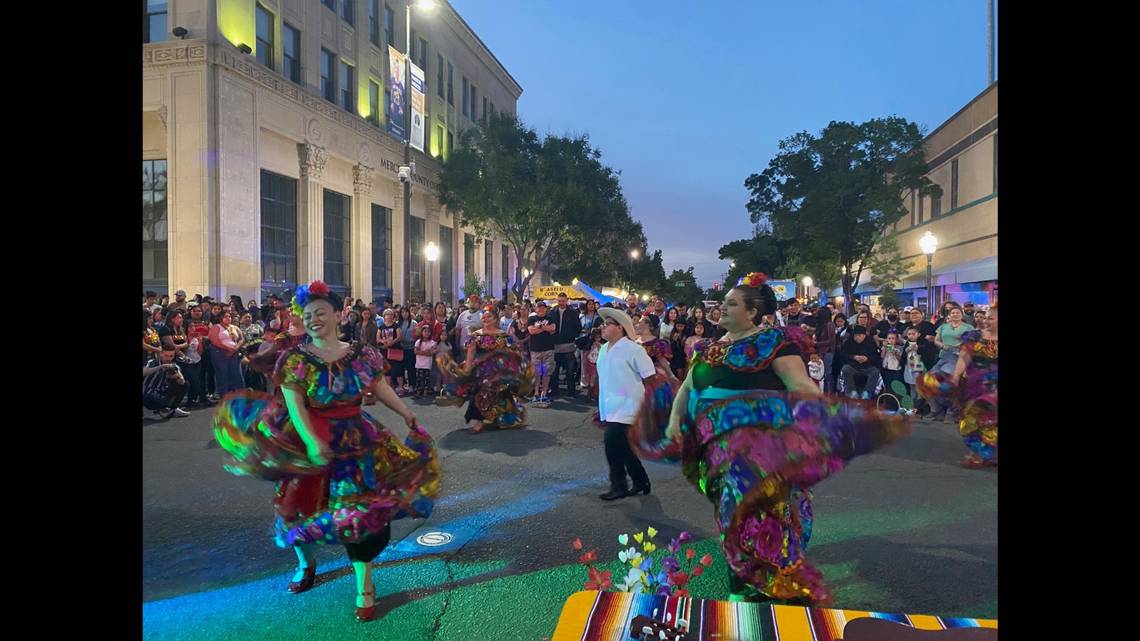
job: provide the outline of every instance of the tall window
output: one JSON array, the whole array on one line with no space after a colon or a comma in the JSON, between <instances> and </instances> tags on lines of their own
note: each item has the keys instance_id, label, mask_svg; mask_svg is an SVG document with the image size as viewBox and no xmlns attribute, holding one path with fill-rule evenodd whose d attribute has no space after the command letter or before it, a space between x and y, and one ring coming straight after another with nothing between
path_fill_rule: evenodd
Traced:
<instances>
[{"instance_id":1,"label":"tall window","mask_svg":"<svg viewBox=\"0 0 1140 641\"><path fill-rule=\"evenodd\" d=\"M354 8L355 0L340 0L341 10L340 15L350 26L354 26Z\"/></svg>"},{"instance_id":2,"label":"tall window","mask_svg":"<svg viewBox=\"0 0 1140 641\"><path fill-rule=\"evenodd\" d=\"M998 190L998 136L996 133L993 138L993 171L992 182L993 186L992 190L995 194Z\"/></svg>"},{"instance_id":3,"label":"tall window","mask_svg":"<svg viewBox=\"0 0 1140 641\"><path fill-rule=\"evenodd\" d=\"M428 48L426 39L422 38L419 38L419 63L423 70L426 77L427 71Z\"/></svg>"},{"instance_id":4,"label":"tall window","mask_svg":"<svg viewBox=\"0 0 1140 641\"><path fill-rule=\"evenodd\" d=\"M441 54L437 54L437 93L440 98L445 98L444 89L444 75L443 77L444 69L444 60Z\"/></svg>"},{"instance_id":5,"label":"tall window","mask_svg":"<svg viewBox=\"0 0 1140 641\"><path fill-rule=\"evenodd\" d=\"M439 257L440 293L440 300L449 303L454 300L453 284L454 280L453 252L454 234L452 228L439 226L439 235L440 253Z\"/></svg>"},{"instance_id":6,"label":"tall window","mask_svg":"<svg viewBox=\"0 0 1140 641\"><path fill-rule=\"evenodd\" d=\"M168 250L167 219L167 160L143 160L142 164L143 180L142 203L143 207L143 287L161 292L168 290L167 254Z\"/></svg>"},{"instance_id":7,"label":"tall window","mask_svg":"<svg viewBox=\"0 0 1140 641\"><path fill-rule=\"evenodd\" d=\"M447 64L447 100L450 105L454 105L453 94L453 66L449 61Z\"/></svg>"},{"instance_id":8,"label":"tall window","mask_svg":"<svg viewBox=\"0 0 1140 641\"><path fill-rule=\"evenodd\" d=\"M350 112L354 112L354 90L355 86L354 75L354 68L350 65L342 61L340 64L340 95L342 108Z\"/></svg>"},{"instance_id":9,"label":"tall window","mask_svg":"<svg viewBox=\"0 0 1140 641\"><path fill-rule=\"evenodd\" d=\"M920 225L923 221L924 214L924 210L925 196L920 194L918 198L918 210L917 221Z\"/></svg>"},{"instance_id":10,"label":"tall window","mask_svg":"<svg viewBox=\"0 0 1140 641\"><path fill-rule=\"evenodd\" d=\"M958 208L959 164L958 159L953 159L951 165L951 210Z\"/></svg>"},{"instance_id":11,"label":"tall window","mask_svg":"<svg viewBox=\"0 0 1140 641\"><path fill-rule=\"evenodd\" d=\"M931 200L932 204L931 211L931 216L933 220L939 217L941 213L941 196L932 196Z\"/></svg>"},{"instance_id":12,"label":"tall window","mask_svg":"<svg viewBox=\"0 0 1140 641\"><path fill-rule=\"evenodd\" d=\"M380 85L374 81L369 80L369 114L368 121L377 126L380 126Z\"/></svg>"},{"instance_id":13,"label":"tall window","mask_svg":"<svg viewBox=\"0 0 1140 641\"><path fill-rule=\"evenodd\" d=\"M372 228L372 298L378 301L392 296L392 210L376 204L371 204Z\"/></svg>"},{"instance_id":14,"label":"tall window","mask_svg":"<svg viewBox=\"0 0 1140 641\"><path fill-rule=\"evenodd\" d=\"M284 289L293 290L297 283L297 180L262 170L260 174L261 284L263 298L270 293L278 293Z\"/></svg>"},{"instance_id":15,"label":"tall window","mask_svg":"<svg viewBox=\"0 0 1140 641\"><path fill-rule=\"evenodd\" d=\"M502 298L505 302L508 298L508 294L510 279L509 252L508 246L505 243L501 245L502 293Z\"/></svg>"},{"instance_id":16,"label":"tall window","mask_svg":"<svg viewBox=\"0 0 1140 641\"><path fill-rule=\"evenodd\" d=\"M475 273L475 240L473 235L464 233L464 275Z\"/></svg>"},{"instance_id":17,"label":"tall window","mask_svg":"<svg viewBox=\"0 0 1140 641\"><path fill-rule=\"evenodd\" d=\"M469 94L468 87L468 81L466 77L462 77L462 98L461 109L464 116L468 115L468 98Z\"/></svg>"},{"instance_id":18,"label":"tall window","mask_svg":"<svg viewBox=\"0 0 1140 641\"><path fill-rule=\"evenodd\" d=\"M385 3L384 10L384 18L385 40L386 44L390 46L395 46L394 33L394 15L392 9Z\"/></svg>"},{"instance_id":19,"label":"tall window","mask_svg":"<svg viewBox=\"0 0 1140 641\"><path fill-rule=\"evenodd\" d=\"M437 157L445 155L445 145L446 143L443 125L436 125L435 129L436 129L435 137L436 143Z\"/></svg>"},{"instance_id":20,"label":"tall window","mask_svg":"<svg viewBox=\"0 0 1140 641\"><path fill-rule=\"evenodd\" d=\"M916 190L912 190L911 196L910 217L910 224L912 227L916 224L915 220L916 210Z\"/></svg>"},{"instance_id":21,"label":"tall window","mask_svg":"<svg viewBox=\"0 0 1140 641\"><path fill-rule=\"evenodd\" d=\"M453 150L453 139L454 135L452 130L448 129L446 135L446 148L448 154Z\"/></svg>"},{"instance_id":22,"label":"tall window","mask_svg":"<svg viewBox=\"0 0 1140 641\"><path fill-rule=\"evenodd\" d=\"M494 260L493 241L490 239L484 239L484 264L485 272L484 277L485 285L489 296L493 291L494 279L493 274Z\"/></svg>"},{"instance_id":23,"label":"tall window","mask_svg":"<svg viewBox=\"0 0 1140 641\"><path fill-rule=\"evenodd\" d=\"M488 101L485 95L482 100L482 120L485 122L487 119L487 109Z\"/></svg>"},{"instance_id":24,"label":"tall window","mask_svg":"<svg viewBox=\"0 0 1140 641\"><path fill-rule=\"evenodd\" d=\"M283 23L283 71L286 77L296 83L301 83L301 45L300 32L296 29L287 23Z\"/></svg>"},{"instance_id":25,"label":"tall window","mask_svg":"<svg viewBox=\"0 0 1140 641\"><path fill-rule=\"evenodd\" d=\"M411 215L410 220L408 239L410 244L408 253L409 259L408 269L410 301L419 302L426 302L424 243L425 237L425 220Z\"/></svg>"},{"instance_id":26,"label":"tall window","mask_svg":"<svg viewBox=\"0 0 1140 641\"><path fill-rule=\"evenodd\" d=\"M350 197L325 189L323 193L324 215L324 280L332 290L343 296L348 296L350 289L350 261L351 251L350 228Z\"/></svg>"},{"instance_id":27,"label":"tall window","mask_svg":"<svg viewBox=\"0 0 1140 641\"><path fill-rule=\"evenodd\" d=\"M390 95L390 91L385 85L384 94L384 103L383 107L385 118L386 123L390 121L391 117L390 108L391 104Z\"/></svg>"},{"instance_id":28,"label":"tall window","mask_svg":"<svg viewBox=\"0 0 1140 641\"><path fill-rule=\"evenodd\" d=\"M369 0L368 10L369 28L369 37L371 42L378 47L381 45L380 36L379 11L379 0Z\"/></svg>"},{"instance_id":29,"label":"tall window","mask_svg":"<svg viewBox=\"0 0 1140 641\"><path fill-rule=\"evenodd\" d=\"M493 101L491 101L490 104L490 112L493 117L496 113L495 107Z\"/></svg>"},{"instance_id":30,"label":"tall window","mask_svg":"<svg viewBox=\"0 0 1140 641\"><path fill-rule=\"evenodd\" d=\"M476 87L473 83L470 89L470 119L475 120L477 116L476 105L477 107L477 100L476 96L477 92Z\"/></svg>"},{"instance_id":31,"label":"tall window","mask_svg":"<svg viewBox=\"0 0 1140 641\"><path fill-rule=\"evenodd\" d=\"M336 100L335 65L336 63L335 56L328 50L321 48L321 93L324 98L335 104Z\"/></svg>"},{"instance_id":32,"label":"tall window","mask_svg":"<svg viewBox=\"0 0 1140 641\"><path fill-rule=\"evenodd\" d=\"M274 15L257 3L256 8L256 57L259 63L270 69L274 69Z\"/></svg>"},{"instance_id":33,"label":"tall window","mask_svg":"<svg viewBox=\"0 0 1140 641\"><path fill-rule=\"evenodd\" d=\"M164 42L168 39L167 30L167 24L168 4L167 0L143 0L144 13L143 18L143 27L144 31L143 38L144 43Z\"/></svg>"}]
</instances>

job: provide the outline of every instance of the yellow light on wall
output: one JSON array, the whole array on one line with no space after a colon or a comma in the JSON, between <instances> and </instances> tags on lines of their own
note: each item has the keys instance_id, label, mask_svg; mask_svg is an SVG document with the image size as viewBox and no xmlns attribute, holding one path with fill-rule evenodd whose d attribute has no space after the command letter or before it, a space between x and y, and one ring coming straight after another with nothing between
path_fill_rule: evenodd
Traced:
<instances>
[{"instance_id":1,"label":"yellow light on wall","mask_svg":"<svg viewBox=\"0 0 1140 641\"><path fill-rule=\"evenodd\" d=\"M256 23L254 11L254 3L242 0L217 0L217 7L219 30L225 39L236 47L245 44L252 48L255 56L257 43L256 32Z\"/></svg>"}]
</instances>

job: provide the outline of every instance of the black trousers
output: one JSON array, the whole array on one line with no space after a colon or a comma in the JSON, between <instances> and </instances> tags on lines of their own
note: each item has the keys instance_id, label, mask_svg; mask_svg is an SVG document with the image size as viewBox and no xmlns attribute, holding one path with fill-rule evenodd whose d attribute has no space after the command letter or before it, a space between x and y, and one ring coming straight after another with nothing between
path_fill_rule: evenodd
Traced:
<instances>
[{"instance_id":1,"label":"black trousers","mask_svg":"<svg viewBox=\"0 0 1140 641\"><path fill-rule=\"evenodd\" d=\"M144 397L144 406L154 411L163 410L172 410L178 407L187 392L188 384L179 382L175 380L171 380L167 382L167 387L165 392L162 396Z\"/></svg>"},{"instance_id":2,"label":"black trousers","mask_svg":"<svg viewBox=\"0 0 1140 641\"><path fill-rule=\"evenodd\" d=\"M560 373L566 378L565 382L568 395L574 395L576 390L576 384L579 379L575 377L576 363L575 352L559 353L554 353L555 361L555 366L550 381L551 391L557 394L560 384Z\"/></svg>"},{"instance_id":3,"label":"black trousers","mask_svg":"<svg viewBox=\"0 0 1140 641\"><path fill-rule=\"evenodd\" d=\"M627 473L632 480L635 487L648 485L649 481L647 474L642 464L630 447L627 437L628 424L604 421L605 431L604 440L605 452L610 471L610 481L612 489L627 489L626 477Z\"/></svg>"},{"instance_id":4,"label":"black trousers","mask_svg":"<svg viewBox=\"0 0 1140 641\"><path fill-rule=\"evenodd\" d=\"M371 537L360 543L344 543L349 560L353 562L371 562L389 543L391 536L391 526L389 522L383 531Z\"/></svg>"}]
</instances>

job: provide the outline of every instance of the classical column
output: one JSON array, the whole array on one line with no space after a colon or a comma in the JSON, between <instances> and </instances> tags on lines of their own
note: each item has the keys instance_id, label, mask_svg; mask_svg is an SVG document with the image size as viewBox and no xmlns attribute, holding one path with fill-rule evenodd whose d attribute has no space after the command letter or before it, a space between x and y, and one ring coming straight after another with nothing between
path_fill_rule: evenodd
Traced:
<instances>
[{"instance_id":1,"label":"classical column","mask_svg":"<svg viewBox=\"0 0 1140 641\"><path fill-rule=\"evenodd\" d=\"M407 299L408 293L408 278L407 274L408 258L406 251L406 241L407 231L403 211L403 185L397 181L389 184L394 193L391 221L392 237L391 241L392 253L392 282L390 286L393 292L392 297L394 302L403 304Z\"/></svg>"},{"instance_id":2,"label":"classical column","mask_svg":"<svg viewBox=\"0 0 1140 641\"><path fill-rule=\"evenodd\" d=\"M323 193L320 183L327 160L326 148L310 143L297 144L301 179L299 193L298 247L298 283L307 283L323 277Z\"/></svg>"},{"instance_id":3,"label":"classical column","mask_svg":"<svg viewBox=\"0 0 1140 641\"><path fill-rule=\"evenodd\" d=\"M352 255L351 260L352 278L351 283L355 298L359 298L366 302L372 300L372 253L371 208L372 168L362 163L353 167L354 183L354 192L352 218L352 235L351 239Z\"/></svg>"}]
</instances>

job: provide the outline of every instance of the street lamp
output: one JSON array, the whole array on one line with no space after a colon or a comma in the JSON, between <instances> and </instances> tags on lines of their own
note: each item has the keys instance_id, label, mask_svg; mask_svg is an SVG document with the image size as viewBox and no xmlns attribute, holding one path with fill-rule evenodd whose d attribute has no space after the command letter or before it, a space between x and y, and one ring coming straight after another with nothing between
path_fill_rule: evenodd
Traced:
<instances>
[{"instance_id":1,"label":"street lamp","mask_svg":"<svg viewBox=\"0 0 1140 641\"><path fill-rule=\"evenodd\" d=\"M932 273L932 258L937 248L938 240L930 231L926 231L924 235L919 240L919 245L922 252L926 255L927 261L927 312L929 318L933 313L933 296Z\"/></svg>"},{"instance_id":2,"label":"street lamp","mask_svg":"<svg viewBox=\"0 0 1140 641\"><path fill-rule=\"evenodd\" d=\"M429 264L428 277L428 283L431 283L431 269L433 264L438 260L440 252L439 247L432 241L430 241L425 248L425 256ZM435 300L439 301L440 297L436 297ZM441 295L437 289L437 293L441 298Z\"/></svg>"},{"instance_id":3,"label":"street lamp","mask_svg":"<svg viewBox=\"0 0 1140 641\"><path fill-rule=\"evenodd\" d=\"M627 286L632 289L633 264L638 258L640 254L639 250L635 248L629 252L630 259L630 267L629 274L627 280Z\"/></svg>"},{"instance_id":4,"label":"street lamp","mask_svg":"<svg viewBox=\"0 0 1140 641\"><path fill-rule=\"evenodd\" d=\"M407 89L410 84L410 67L412 63L411 20L413 0L405 0L405 23L406 27L404 85L402 92L404 103L404 166L399 170L403 189L404 229L409 229L411 216L410 208L412 176L414 172L411 162L410 140L411 134L411 106L409 93ZM414 0L415 7L423 11L430 11L435 8L436 4L435 0ZM404 279L404 290L407 294L410 282L410 270L405 272ZM405 235L405 255L410 255L410 235Z\"/></svg>"},{"instance_id":5,"label":"street lamp","mask_svg":"<svg viewBox=\"0 0 1140 641\"><path fill-rule=\"evenodd\" d=\"M804 287L804 294L805 298L810 298L810 289L813 284L813 279L809 276L804 276L801 281Z\"/></svg>"}]
</instances>

